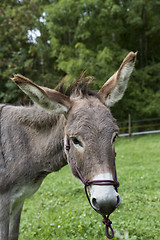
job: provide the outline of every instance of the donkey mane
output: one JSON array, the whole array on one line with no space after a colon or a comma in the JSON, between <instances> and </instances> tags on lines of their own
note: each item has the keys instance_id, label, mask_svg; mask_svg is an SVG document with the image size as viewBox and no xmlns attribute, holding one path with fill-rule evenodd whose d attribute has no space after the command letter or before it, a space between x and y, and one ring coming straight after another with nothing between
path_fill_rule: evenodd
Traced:
<instances>
[{"instance_id":1,"label":"donkey mane","mask_svg":"<svg viewBox=\"0 0 160 240\"><path fill-rule=\"evenodd\" d=\"M80 96L82 97L93 96L97 96L95 97L100 98L99 94L95 91L88 88L88 87L93 81L94 77L90 76L84 76L85 72L85 71L80 74L79 78L70 83L71 82L65 79L60 82L55 89L56 90L64 94L69 97L73 96L76 97Z\"/></svg>"}]
</instances>

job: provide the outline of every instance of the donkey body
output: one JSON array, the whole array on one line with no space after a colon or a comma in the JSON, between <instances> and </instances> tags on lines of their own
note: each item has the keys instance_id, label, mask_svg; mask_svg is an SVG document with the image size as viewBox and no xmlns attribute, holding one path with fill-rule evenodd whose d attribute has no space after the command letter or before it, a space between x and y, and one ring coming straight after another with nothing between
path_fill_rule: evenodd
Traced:
<instances>
[{"instance_id":1,"label":"donkey body","mask_svg":"<svg viewBox=\"0 0 160 240\"><path fill-rule=\"evenodd\" d=\"M136 53L130 52L124 60L118 71L103 85L98 94L88 91L87 88L88 80L79 79L72 88L69 95L37 85L21 75L16 75L13 80L36 104L30 107L20 107L8 105L0 105L0 240L18 240L20 218L24 200L38 190L44 178L50 173L59 170L68 163L74 176L78 177L69 159L64 147L68 138L70 142L71 148L71 154L76 164L86 179L95 180L103 180L107 179L111 180L115 180L115 172L114 159L115 157L114 144L115 137L118 131L116 123L110 112L109 107L122 98L124 92L127 86L127 83L135 63ZM90 186L91 202L94 209L101 214L109 214L120 204L120 196L115 190L113 186Z\"/></svg>"}]
</instances>

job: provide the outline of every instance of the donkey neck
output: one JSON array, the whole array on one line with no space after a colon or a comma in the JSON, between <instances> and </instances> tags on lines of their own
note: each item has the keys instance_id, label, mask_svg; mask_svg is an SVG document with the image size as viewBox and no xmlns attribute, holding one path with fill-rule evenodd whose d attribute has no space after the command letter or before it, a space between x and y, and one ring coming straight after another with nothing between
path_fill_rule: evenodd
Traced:
<instances>
[{"instance_id":1,"label":"donkey neck","mask_svg":"<svg viewBox=\"0 0 160 240\"><path fill-rule=\"evenodd\" d=\"M7 115L7 111L10 112L8 121L15 126L15 131L19 131L19 127L23 131L21 138L28 136L27 137L27 142L26 149L28 146L28 156L35 165L36 165L37 171L49 173L58 170L67 164L66 157L64 151L64 135L65 117L62 115L58 115L50 114L35 105L31 107L19 107L7 106L5 110L3 115L5 120L6 119L4 115L8 116Z\"/></svg>"}]
</instances>

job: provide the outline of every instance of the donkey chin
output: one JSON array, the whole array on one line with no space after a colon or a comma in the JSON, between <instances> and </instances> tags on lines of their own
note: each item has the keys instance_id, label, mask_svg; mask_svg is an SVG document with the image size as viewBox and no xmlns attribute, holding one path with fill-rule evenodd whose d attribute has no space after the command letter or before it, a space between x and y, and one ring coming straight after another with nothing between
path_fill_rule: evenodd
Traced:
<instances>
[{"instance_id":1,"label":"donkey chin","mask_svg":"<svg viewBox=\"0 0 160 240\"><path fill-rule=\"evenodd\" d=\"M92 185L90 188L90 194L91 196L90 201L92 206L95 211L104 216L105 215L109 215L119 206L121 202L121 198L119 194L116 190L114 186L98 185ZM112 175L108 173L106 174L100 174L93 179L96 180L103 180L107 179L109 180L113 180Z\"/></svg>"}]
</instances>

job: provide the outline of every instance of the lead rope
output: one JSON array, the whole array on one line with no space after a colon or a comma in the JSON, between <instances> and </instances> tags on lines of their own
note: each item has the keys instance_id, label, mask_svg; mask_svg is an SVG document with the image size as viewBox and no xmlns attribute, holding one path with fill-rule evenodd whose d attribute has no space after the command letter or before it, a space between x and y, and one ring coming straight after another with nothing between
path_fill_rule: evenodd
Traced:
<instances>
[{"instance_id":1,"label":"lead rope","mask_svg":"<svg viewBox=\"0 0 160 240\"><path fill-rule=\"evenodd\" d=\"M67 139L66 150L68 154L70 161L71 161L73 166L78 174L80 179L84 185L85 189L85 192L88 200L92 208L93 208L88 194L87 187L93 184L94 185L114 185L116 189L116 191L119 186L120 185L118 181L117 182L117 177L115 181L109 180L98 180L90 181L86 179L85 180L79 170L75 164L71 155L70 154L70 145L68 137ZM109 214L107 217L104 215L103 216L103 221L102 221L105 226L105 233L107 238L112 239L114 236L114 232L112 227L111 226L112 223L109 218ZM109 230L110 228L111 233L110 235ZM115 176L117 176L117 175L115 171Z\"/></svg>"}]
</instances>

